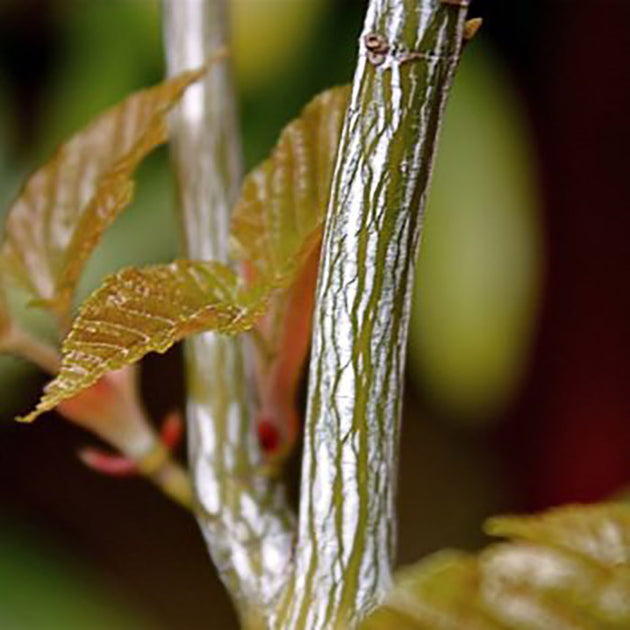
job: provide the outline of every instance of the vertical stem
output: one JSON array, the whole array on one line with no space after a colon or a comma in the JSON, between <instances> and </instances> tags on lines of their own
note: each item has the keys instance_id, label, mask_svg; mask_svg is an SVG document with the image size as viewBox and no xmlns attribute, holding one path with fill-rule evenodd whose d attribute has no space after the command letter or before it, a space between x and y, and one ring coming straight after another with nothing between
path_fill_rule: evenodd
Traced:
<instances>
[{"instance_id":1,"label":"vertical stem","mask_svg":"<svg viewBox=\"0 0 630 630\"><path fill-rule=\"evenodd\" d=\"M395 497L398 468L399 427L411 289L434 150L445 101L460 54L466 0L371 0L360 41L361 49L332 185L317 292L303 461L296 575L279 614L288 627L315 629L352 625L376 604L391 581L396 539Z\"/></svg>"},{"instance_id":2,"label":"vertical stem","mask_svg":"<svg viewBox=\"0 0 630 630\"><path fill-rule=\"evenodd\" d=\"M260 473L258 445L250 422L250 399L241 341L204 333L191 340L185 349L188 385L187 410L190 467L199 504L198 519L212 558L242 617L248 622L276 599L287 578L293 541L292 518L286 506L283 489ZM178 179L185 255L191 258L227 261L230 211L238 193L241 177L240 140L236 117L236 105L229 64L222 62L214 66L200 85L191 87L173 117L173 158ZM227 8L224 0L163 0L165 39L169 75L199 66L227 41Z\"/></svg>"},{"instance_id":3,"label":"vertical stem","mask_svg":"<svg viewBox=\"0 0 630 630\"><path fill-rule=\"evenodd\" d=\"M172 119L173 153L177 171L184 238L184 250L187 254L206 260L227 261L229 228L231 207L237 199L242 177L241 146L232 76L229 62L223 61L214 65L203 81L189 88ZM165 43L169 76L201 65L227 43L227 7L224 0L164 0Z\"/></svg>"}]
</instances>

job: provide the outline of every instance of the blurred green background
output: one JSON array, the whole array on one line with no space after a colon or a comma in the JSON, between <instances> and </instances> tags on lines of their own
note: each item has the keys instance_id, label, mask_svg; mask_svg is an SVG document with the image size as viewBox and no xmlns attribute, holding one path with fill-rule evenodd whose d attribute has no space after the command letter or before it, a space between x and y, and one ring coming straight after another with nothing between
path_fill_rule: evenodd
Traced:
<instances>
[{"instance_id":1,"label":"blurred green background","mask_svg":"<svg viewBox=\"0 0 630 630\"><path fill-rule=\"evenodd\" d=\"M594 16L603 21L601 32L613 27L592 2L517 1L503 4L473 0L471 14L484 16L485 27L466 52L447 112L425 224L413 306L400 487L400 560L405 564L443 546L474 548L484 543L479 527L484 517L497 511L545 506L559 501L597 499L628 479L628 374L628 292L621 290L628 249L618 237L630 226L623 210L623 176L609 181L604 193L592 170L595 161L606 174L616 165L614 149L629 129L619 106L628 92L615 67L627 69L628 53L610 54L606 37L599 67L578 35ZM17 426L11 419L33 404L45 377L17 359L0 356L0 629L48 630L82 628L187 629L235 626L235 620L192 519L140 480L106 480L83 468L73 455L77 447L93 440L51 414L33 426ZM0 211L4 215L23 178L52 152L59 142L132 90L159 81L163 74L159 6L155 0L4 0L0 5ZM351 80L365 5L357 0L232 0L233 58L236 69L247 168L265 157L281 129L318 90ZM177 254L173 183L166 148L159 149L140 168L136 200L110 231L90 263L80 290L84 296L108 272L124 265L169 260ZM150 410L157 418L182 401L181 362L177 351L146 360L142 383ZM47 334L46 318L24 311L22 295L11 293L12 305L30 326ZM608 78L609 100L587 83L598 71ZM614 6L630 18L626 5L610 1Z\"/></svg>"}]
</instances>

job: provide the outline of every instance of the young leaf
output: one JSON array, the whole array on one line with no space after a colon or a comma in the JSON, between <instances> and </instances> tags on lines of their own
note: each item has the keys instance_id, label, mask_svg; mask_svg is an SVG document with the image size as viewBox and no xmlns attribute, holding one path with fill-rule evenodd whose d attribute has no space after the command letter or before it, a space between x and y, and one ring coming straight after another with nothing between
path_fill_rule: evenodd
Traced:
<instances>
[{"instance_id":1,"label":"young leaf","mask_svg":"<svg viewBox=\"0 0 630 630\"><path fill-rule=\"evenodd\" d=\"M329 196L333 169L343 121L349 98L349 85L328 90L315 97L304 109L300 116L284 129L270 157L244 179L240 200L234 210L231 229L231 249L234 259L248 261L257 277L276 285L287 286L299 271L313 249L318 245Z\"/></svg>"},{"instance_id":2,"label":"young leaf","mask_svg":"<svg viewBox=\"0 0 630 630\"><path fill-rule=\"evenodd\" d=\"M29 421L90 386L106 373L137 361L150 351L164 352L176 342L187 336L206 330L232 334L250 329L263 310L267 296L263 290L244 290L233 272L221 264L180 260L171 264L125 269L107 278L103 286L92 294L83 305L62 348L63 359L59 374L46 388L42 399L35 410L25 417L23 421Z\"/></svg>"},{"instance_id":3,"label":"young leaf","mask_svg":"<svg viewBox=\"0 0 630 630\"><path fill-rule=\"evenodd\" d=\"M309 259L315 255L319 243L336 149L348 95L348 88L336 88L316 97L305 109L302 116L286 128L272 156L245 179L241 200L236 207L232 228L234 248L243 262L248 288L242 286L233 272L218 263L178 261L171 265L125 270L108 278L103 287L87 298L62 347L63 361L59 376L48 385L36 410L24 418L27 422L88 387L106 373L137 361L150 351L162 352L184 337L206 330L236 334L252 328L272 299L275 304L274 313L279 314L277 306L291 303L290 293L300 296L304 288L291 288ZM274 410L290 413L300 368L307 350L315 275L305 287L309 296L303 300L304 308L292 319L272 317L261 330L273 353L280 358L279 379L271 379L271 384L288 385L280 402L274 400ZM289 332L299 317L299 340ZM294 345L281 351L278 340Z\"/></svg>"},{"instance_id":4,"label":"young leaf","mask_svg":"<svg viewBox=\"0 0 630 630\"><path fill-rule=\"evenodd\" d=\"M563 629L599 630L630 627L630 506L621 504L602 504L591 506L572 506L559 508L537 516L491 519L485 527L489 532L514 538L512 542L491 545L476 556L457 552L440 552L400 574L397 584L381 606L364 621L360 628L367 630L472 628L482 630L507 629Z\"/></svg>"},{"instance_id":5,"label":"young leaf","mask_svg":"<svg viewBox=\"0 0 630 630\"><path fill-rule=\"evenodd\" d=\"M295 401L301 371L309 347L314 293L316 283L322 227L328 203L333 169L343 121L349 98L349 86L329 89L317 96L305 107L300 116L284 129L270 157L245 178L240 199L234 210L231 232L232 256L244 261L243 270L250 285L262 280L283 288L272 296L268 314L256 325L256 331L266 349L257 355L256 370L259 404L257 422L261 444L269 459L280 460L288 454L297 437L299 421Z\"/></svg>"},{"instance_id":6,"label":"young leaf","mask_svg":"<svg viewBox=\"0 0 630 630\"><path fill-rule=\"evenodd\" d=\"M133 188L132 175L144 156L167 138L166 116L189 85L200 78L204 69L188 72L154 87L137 92L99 117L59 148L53 158L31 176L17 199L10 208L2 250L3 264L8 274L29 289L39 304L55 311L61 319L65 318L71 306L73 292L85 263L105 230L132 198Z\"/></svg>"},{"instance_id":7,"label":"young leaf","mask_svg":"<svg viewBox=\"0 0 630 630\"><path fill-rule=\"evenodd\" d=\"M320 246L317 246L303 266L302 270L289 289L276 293L272 296L268 313L256 325L257 332L264 340L267 352L271 351L271 356L257 354L255 372L258 391L257 425L260 442L269 464L280 464L290 453L298 438L300 425L297 396L301 373L309 348L312 324L312 318L319 261Z\"/></svg>"}]
</instances>

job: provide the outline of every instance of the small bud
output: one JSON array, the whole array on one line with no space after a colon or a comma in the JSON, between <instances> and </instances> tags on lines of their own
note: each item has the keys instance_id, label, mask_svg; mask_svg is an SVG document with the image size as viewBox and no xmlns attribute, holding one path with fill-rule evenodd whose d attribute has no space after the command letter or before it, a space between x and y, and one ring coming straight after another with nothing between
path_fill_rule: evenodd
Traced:
<instances>
[{"instance_id":1,"label":"small bud","mask_svg":"<svg viewBox=\"0 0 630 630\"><path fill-rule=\"evenodd\" d=\"M475 36L481 27L483 22L482 18L472 18L474 19L467 20L464 25L463 36L464 42L467 43L471 41Z\"/></svg>"},{"instance_id":2,"label":"small bud","mask_svg":"<svg viewBox=\"0 0 630 630\"><path fill-rule=\"evenodd\" d=\"M280 445L281 441L280 435L277 427L269 420L264 418L260 418L257 423L258 438L262 449L265 455L272 455L276 452Z\"/></svg>"},{"instance_id":3,"label":"small bud","mask_svg":"<svg viewBox=\"0 0 630 630\"><path fill-rule=\"evenodd\" d=\"M183 433L183 420L181 414L175 411L167 415L160 430L160 439L163 445L172 451L180 444Z\"/></svg>"}]
</instances>

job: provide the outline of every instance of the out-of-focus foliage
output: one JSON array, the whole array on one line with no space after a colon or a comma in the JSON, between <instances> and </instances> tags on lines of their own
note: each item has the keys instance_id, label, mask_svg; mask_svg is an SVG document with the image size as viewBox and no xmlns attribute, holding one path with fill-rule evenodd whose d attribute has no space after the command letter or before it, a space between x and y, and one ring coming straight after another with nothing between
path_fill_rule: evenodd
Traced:
<instances>
[{"instance_id":1,"label":"out-of-focus foliage","mask_svg":"<svg viewBox=\"0 0 630 630\"><path fill-rule=\"evenodd\" d=\"M67 557L43 548L39 539L15 534L14 528L0 523L0 627L4 630L94 630L149 630L159 627L129 609L128 604L109 585L89 574L86 569Z\"/></svg>"},{"instance_id":2,"label":"out-of-focus foliage","mask_svg":"<svg viewBox=\"0 0 630 630\"><path fill-rule=\"evenodd\" d=\"M188 86L202 75L201 71L187 73L150 89L138 92L101 116L60 148L53 158L31 176L9 213L2 251L3 270L24 285L40 303L65 319L71 307L75 287L86 261L99 241L103 232L130 201L133 193L132 175L142 159L167 137L166 116Z\"/></svg>"},{"instance_id":3,"label":"out-of-focus foliage","mask_svg":"<svg viewBox=\"0 0 630 630\"><path fill-rule=\"evenodd\" d=\"M240 87L245 90L255 89L283 71L296 60L313 35L327 3L326 0L256 0L230 0L232 30L231 35L231 46L234 52L236 74Z\"/></svg>"},{"instance_id":4,"label":"out-of-focus foliage","mask_svg":"<svg viewBox=\"0 0 630 630\"><path fill-rule=\"evenodd\" d=\"M327 177L332 171L335 141L339 134L347 97L347 90L337 88L316 97L304 110L300 120L291 124L283 134L273 158L247 180L234 222L234 245L245 266L258 272L255 280L248 287L228 268L217 263L184 261L141 269L129 268L110 277L83 305L62 348L63 360L59 375L47 386L45 394L37 409L24 419L29 421L88 387L107 372L137 361L150 351L164 352L177 341L205 330L235 334L250 329L261 315L273 292L289 288L318 242L328 197ZM106 150L112 138L104 137L102 141Z\"/></svg>"},{"instance_id":5,"label":"out-of-focus foliage","mask_svg":"<svg viewBox=\"0 0 630 630\"><path fill-rule=\"evenodd\" d=\"M0 78L0 217L2 217L12 196L17 190L20 168L11 162L9 151L14 135L15 121L8 103L6 87ZM1 386L0 411L17 406L20 401L21 392L19 386L27 373L31 371L30 365L24 362L8 356L0 355L0 380ZM0 303L0 334L6 332L6 328L9 323L9 312L20 309L10 308L21 297L6 290L2 283L4 279L0 272ZM27 314L21 313L21 318L27 321L28 328L34 326L45 329L41 321L41 314L32 310Z\"/></svg>"},{"instance_id":6,"label":"out-of-focus foliage","mask_svg":"<svg viewBox=\"0 0 630 630\"><path fill-rule=\"evenodd\" d=\"M591 506L572 506L559 508L537 516L490 519L485 526L488 533L511 538L510 542L491 545L476 555L452 551L439 552L413 567L400 572L397 583L382 607L377 610L360 626L366 630L393 629L443 630L459 628L472 630L539 629L621 630L630 627L630 507L625 504L602 504Z\"/></svg>"},{"instance_id":7,"label":"out-of-focus foliage","mask_svg":"<svg viewBox=\"0 0 630 630\"><path fill-rule=\"evenodd\" d=\"M58 0L54 4L56 22L63 40L54 71L41 97L46 106L41 111L42 123L35 155L40 161L45 159L61 138L69 137L85 124L85 120L92 118L121 98L143 85L159 82L162 69L159 0L100 2L86 2L82 0ZM124 36L116 37L124 26Z\"/></svg>"},{"instance_id":8,"label":"out-of-focus foliage","mask_svg":"<svg viewBox=\"0 0 630 630\"><path fill-rule=\"evenodd\" d=\"M535 316L540 264L540 241L536 197L531 157L519 109L505 75L476 39L465 54L448 104L429 201L416 281L411 332L410 360L416 376L432 402L455 417L478 420L495 415L511 396L523 371Z\"/></svg>"}]
</instances>

